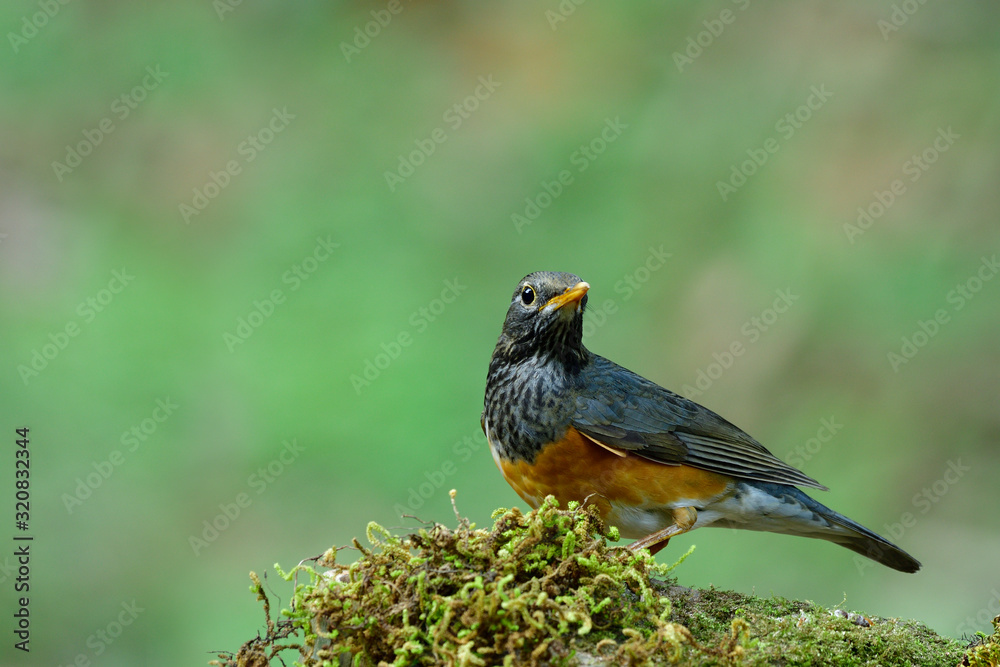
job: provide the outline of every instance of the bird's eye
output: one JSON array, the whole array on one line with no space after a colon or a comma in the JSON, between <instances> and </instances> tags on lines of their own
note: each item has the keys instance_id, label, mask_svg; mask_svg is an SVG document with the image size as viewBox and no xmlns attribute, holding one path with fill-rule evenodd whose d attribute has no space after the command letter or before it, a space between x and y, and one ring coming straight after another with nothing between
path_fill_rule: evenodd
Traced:
<instances>
[{"instance_id":1,"label":"bird's eye","mask_svg":"<svg viewBox=\"0 0 1000 667\"><path fill-rule=\"evenodd\" d=\"M523 304L527 306L532 304L535 300L535 292L533 288L529 285L525 285L522 289L521 294L521 299Z\"/></svg>"}]
</instances>

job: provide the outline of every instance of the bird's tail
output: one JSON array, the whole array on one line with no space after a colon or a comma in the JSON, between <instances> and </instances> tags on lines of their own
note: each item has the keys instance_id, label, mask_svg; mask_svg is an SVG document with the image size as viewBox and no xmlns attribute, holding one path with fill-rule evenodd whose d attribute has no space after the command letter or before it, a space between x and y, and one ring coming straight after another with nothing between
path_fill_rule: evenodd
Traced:
<instances>
[{"instance_id":1,"label":"bird's tail","mask_svg":"<svg viewBox=\"0 0 1000 667\"><path fill-rule=\"evenodd\" d=\"M751 484L784 501L796 504L809 511L813 515L808 522L798 522L802 530L791 529L784 532L825 539L841 545L855 552L898 571L912 573L920 570L921 564L906 552L884 538L849 518L829 508L792 486L752 482Z\"/></svg>"}]
</instances>

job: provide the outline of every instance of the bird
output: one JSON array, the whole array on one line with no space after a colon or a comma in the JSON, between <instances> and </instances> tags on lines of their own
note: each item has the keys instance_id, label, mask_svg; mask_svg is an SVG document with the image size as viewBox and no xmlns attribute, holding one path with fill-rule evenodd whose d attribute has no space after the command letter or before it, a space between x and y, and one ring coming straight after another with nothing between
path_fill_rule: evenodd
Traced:
<instances>
[{"instance_id":1,"label":"bird","mask_svg":"<svg viewBox=\"0 0 1000 667\"><path fill-rule=\"evenodd\" d=\"M573 273L541 271L526 275L515 288L488 370L481 424L497 467L515 492L536 510L549 494L563 504L573 501L595 503L606 526L617 526L620 536L637 540L627 547L636 552L646 548L654 555L673 537L706 526L756 530L828 540L896 570L913 574L922 565L893 543L809 496L797 487L829 489L781 460L748 434L709 409L588 350L583 343L583 321L590 285Z\"/></svg>"}]
</instances>

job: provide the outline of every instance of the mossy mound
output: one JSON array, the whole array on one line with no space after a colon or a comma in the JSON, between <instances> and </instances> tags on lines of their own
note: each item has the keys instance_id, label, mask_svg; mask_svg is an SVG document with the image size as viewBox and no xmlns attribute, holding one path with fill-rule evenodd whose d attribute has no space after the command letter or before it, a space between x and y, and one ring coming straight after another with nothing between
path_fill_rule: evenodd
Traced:
<instances>
[{"instance_id":1,"label":"mossy mound","mask_svg":"<svg viewBox=\"0 0 1000 667\"><path fill-rule=\"evenodd\" d=\"M611 547L594 508L571 505L563 511L551 496L536 511L497 510L492 530L477 529L461 518L455 531L437 523L401 538L372 523L367 531L372 550L353 541L362 556L351 565L338 564L333 549L316 561L325 571L301 564L283 577L308 577L308 583L297 583L291 607L277 623L270 621L269 603L256 575L252 589L264 603L268 624L266 634L246 643L235 656L223 655L217 665L262 666L284 651L296 651L302 665L592 665L896 665L957 665L967 656L961 642L941 637L919 623L829 611L810 603L751 597L728 591L688 589L668 575L682 560L669 567L657 565L649 553ZM1000 644L988 641L978 649L985 661Z\"/></svg>"}]
</instances>

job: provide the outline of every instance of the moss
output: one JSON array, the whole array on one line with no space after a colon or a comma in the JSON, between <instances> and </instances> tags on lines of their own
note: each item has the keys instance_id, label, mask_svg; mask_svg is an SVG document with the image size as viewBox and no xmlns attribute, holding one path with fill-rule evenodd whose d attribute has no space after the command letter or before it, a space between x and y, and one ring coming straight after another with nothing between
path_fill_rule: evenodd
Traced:
<instances>
[{"instance_id":1,"label":"moss","mask_svg":"<svg viewBox=\"0 0 1000 667\"><path fill-rule=\"evenodd\" d=\"M987 636L983 633L979 633L959 665L971 667L1000 667L1000 615L993 619L994 632L991 636Z\"/></svg>"},{"instance_id":2,"label":"moss","mask_svg":"<svg viewBox=\"0 0 1000 667\"><path fill-rule=\"evenodd\" d=\"M354 540L361 557L349 565L338 562L338 551L331 549L312 566L301 564L282 577L296 582L291 606L276 623L271 621L268 601L255 574L252 590L265 603L266 633L246 643L236 655L221 655L217 665L266 665L271 658L293 650L302 665L552 665L593 664L638 665L680 664L717 665L954 665L963 659L963 644L939 636L918 622L868 617L778 598L758 598L729 591L683 588L670 573L688 554L672 566L657 565L650 554L607 545L618 538L616 529L605 531L593 506L562 508L550 496L539 509L523 515L518 509L496 511L492 530L477 529L460 517L456 529L433 523L405 537L370 523L367 536L371 549ZM973 665L996 665L997 642L993 639L969 651Z\"/></svg>"}]
</instances>

